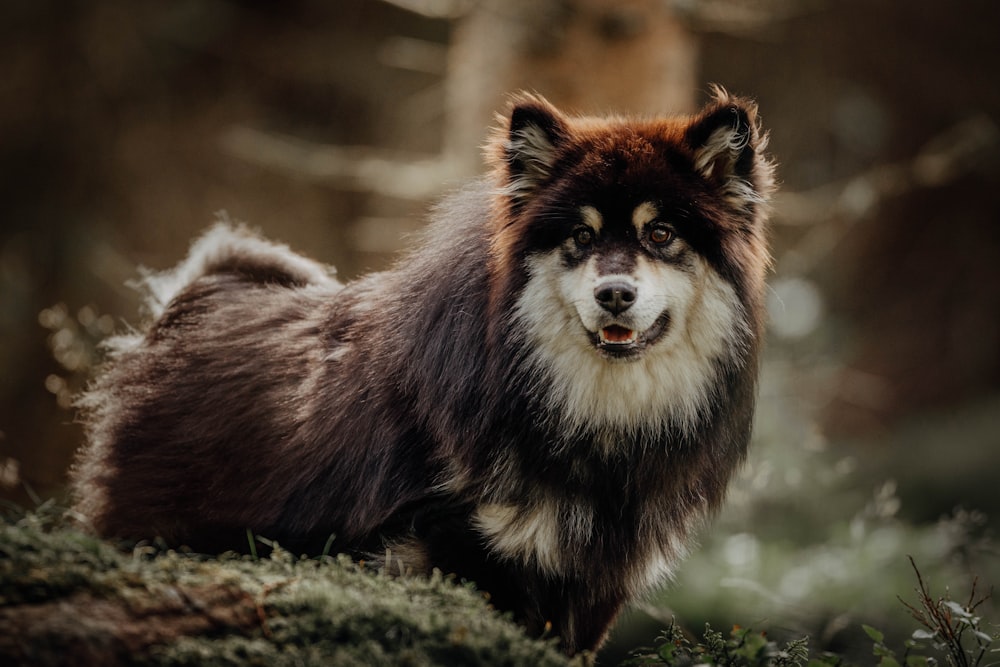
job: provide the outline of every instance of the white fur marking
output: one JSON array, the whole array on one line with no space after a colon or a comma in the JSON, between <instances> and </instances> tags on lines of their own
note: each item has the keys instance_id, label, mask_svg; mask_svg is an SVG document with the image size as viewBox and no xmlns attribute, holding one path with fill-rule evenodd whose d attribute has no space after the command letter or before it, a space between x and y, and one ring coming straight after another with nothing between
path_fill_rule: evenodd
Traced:
<instances>
[{"instance_id":1,"label":"white fur marking","mask_svg":"<svg viewBox=\"0 0 1000 667\"><path fill-rule=\"evenodd\" d=\"M664 550L656 549L650 555L644 566L641 578L640 590L648 590L657 587L672 577L674 572L674 565L682 560L686 554L672 554L668 556Z\"/></svg>"},{"instance_id":2,"label":"white fur marking","mask_svg":"<svg viewBox=\"0 0 1000 667\"><path fill-rule=\"evenodd\" d=\"M727 202L739 209L755 203L759 204L764 202L766 198L754 189L751 183L736 176L732 171L737 156L750 142L750 132L740 133L736 127L720 127L713 132L705 143L695 152L695 168L706 178L712 178L718 166L723 172L717 176L722 179L724 184L723 195Z\"/></svg>"},{"instance_id":3,"label":"white fur marking","mask_svg":"<svg viewBox=\"0 0 1000 667\"><path fill-rule=\"evenodd\" d=\"M581 216L584 222L596 232L600 232L603 225L603 218L598 210L592 206L587 205L580 208Z\"/></svg>"},{"instance_id":4,"label":"white fur marking","mask_svg":"<svg viewBox=\"0 0 1000 667\"><path fill-rule=\"evenodd\" d=\"M643 517L643 524L657 536L651 542L650 547L642 557L637 580L640 583L636 593L656 588L673 577L675 565L685 559L689 553L687 536L697 532L703 525L705 518L703 511L684 519L679 531L675 528L659 524L653 514L648 514Z\"/></svg>"},{"instance_id":5,"label":"white fur marking","mask_svg":"<svg viewBox=\"0 0 1000 667\"><path fill-rule=\"evenodd\" d=\"M733 346L744 336L748 326L741 306L731 286L700 257L694 261L694 273L640 256L629 278L637 285L638 301L626 312L628 321L622 324L643 332L668 308L671 320L667 332L635 361L607 360L593 345L587 332L597 332L606 315L592 297L598 277L595 259L567 271L557 251L533 256L528 261L530 277L516 304L516 316L526 332L530 362L551 381L551 394L563 427L573 430L596 426L635 432L647 427L661 428L670 423L693 430L699 412L708 402L718 359L730 364L739 356ZM607 441L605 447L614 447L616 443Z\"/></svg>"},{"instance_id":6,"label":"white fur marking","mask_svg":"<svg viewBox=\"0 0 1000 667\"><path fill-rule=\"evenodd\" d=\"M654 204L650 202L643 202L634 209L632 217L632 223L636 230L641 235L645 226L657 218L660 213Z\"/></svg>"},{"instance_id":7,"label":"white fur marking","mask_svg":"<svg viewBox=\"0 0 1000 667\"><path fill-rule=\"evenodd\" d=\"M513 132L506 146L511 161L517 161L522 163L524 171L513 177L507 185L501 189L503 193L516 199L526 198L533 193L539 184L548 177L555 159L555 148L542 128L529 124Z\"/></svg>"},{"instance_id":8,"label":"white fur marking","mask_svg":"<svg viewBox=\"0 0 1000 667\"><path fill-rule=\"evenodd\" d=\"M338 345L330 352L326 356L326 361L335 363L341 361L354 352L354 345L347 343L349 344L342 344Z\"/></svg>"},{"instance_id":9,"label":"white fur marking","mask_svg":"<svg viewBox=\"0 0 1000 667\"><path fill-rule=\"evenodd\" d=\"M527 507L500 503L484 504L477 508L474 519L479 529L487 538L491 546L505 557L520 560L526 565L534 561L538 568L549 573L558 573L562 568L558 516L558 509L549 502L544 502L537 506Z\"/></svg>"},{"instance_id":10,"label":"white fur marking","mask_svg":"<svg viewBox=\"0 0 1000 667\"><path fill-rule=\"evenodd\" d=\"M695 168L707 177L711 176L713 164L720 158L726 158L731 163L733 156L747 146L749 139L749 133L743 134L739 133L736 127L720 127L713 132L706 141L697 151L695 155Z\"/></svg>"}]
</instances>

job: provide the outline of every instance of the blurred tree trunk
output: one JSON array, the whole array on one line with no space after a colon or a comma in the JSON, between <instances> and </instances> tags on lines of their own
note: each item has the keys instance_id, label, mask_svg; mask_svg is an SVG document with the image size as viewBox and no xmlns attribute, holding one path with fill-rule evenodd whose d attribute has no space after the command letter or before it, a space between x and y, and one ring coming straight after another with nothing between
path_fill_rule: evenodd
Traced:
<instances>
[{"instance_id":1,"label":"blurred tree trunk","mask_svg":"<svg viewBox=\"0 0 1000 667\"><path fill-rule=\"evenodd\" d=\"M484 129L495 123L493 113L504 108L507 93L521 89L538 92L563 109L585 113L658 113L691 111L695 102L698 55L697 41L665 3L659 0L627 0L611 3L601 0L483 0L458 22L451 43L446 98L445 150L465 174L478 171L482 160L476 148L483 144Z\"/></svg>"}]
</instances>

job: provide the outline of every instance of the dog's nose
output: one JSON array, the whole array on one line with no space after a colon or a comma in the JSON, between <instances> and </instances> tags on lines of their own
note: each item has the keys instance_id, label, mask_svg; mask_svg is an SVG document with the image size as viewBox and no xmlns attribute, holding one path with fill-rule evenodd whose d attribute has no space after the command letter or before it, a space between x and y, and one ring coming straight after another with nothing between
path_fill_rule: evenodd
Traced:
<instances>
[{"instance_id":1,"label":"dog's nose","mask_svg":"<svg viewBox=\"0 0 1000 667\"><path fill-rule=\"evenodd\" d=\"M623 312L633 305L637 297L636 287L624 281L608 281L597 286L594 291L595 299L601 307L613 314L617 315Z\"/></svg>"}]
</instances>

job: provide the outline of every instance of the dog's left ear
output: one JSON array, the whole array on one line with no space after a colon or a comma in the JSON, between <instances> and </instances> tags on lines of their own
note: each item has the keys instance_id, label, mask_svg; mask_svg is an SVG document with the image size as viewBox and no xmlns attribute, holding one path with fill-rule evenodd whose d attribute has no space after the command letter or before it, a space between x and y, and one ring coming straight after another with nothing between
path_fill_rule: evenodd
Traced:
<instances>
[{"instance_id":1,"label":"dog's left ear","mask_svg":"<svg viewBox=\"0 0 1000 667\"><path fill-rule=\"evenodd\" d=\"M520 205L553 175L553 169L561 146L568 140L569 132L566 122L558 110L540 96L524 95L515 100L507 123L506 136L502 144L502 154L507 170L506 190L515 206Z\"/></svg>"},{"instance_id":2,"label":"dog's left ear","mask_svg":"<svg viewBox=\"0 0 1000 667\"><path fill-rule=\"evenodd\" d=\"M715 99L694 120L685 133L685 141L693 151L695 169L705 178L719 187L727 201L738 209L752 211L755 205L765 202L769 196L773 181L773 168L763 153L767 143L767 135L762 133L758 126L756 105L752 101L730 96L720 88L715 90Z\"/></svg>"}]
</instances>

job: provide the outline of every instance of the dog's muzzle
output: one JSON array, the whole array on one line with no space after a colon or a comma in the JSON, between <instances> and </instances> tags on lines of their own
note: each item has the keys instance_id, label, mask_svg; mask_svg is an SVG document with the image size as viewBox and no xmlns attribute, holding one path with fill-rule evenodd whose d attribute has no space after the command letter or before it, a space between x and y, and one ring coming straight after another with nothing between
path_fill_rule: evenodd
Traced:
<instances>
[{"instance_id":1,"label":"dog's muzzle","mask_svg":"<svg viewBox=\"0 0 1000 667\"><path fill-rule=\"evenodd\" d=\"M592 341L603 353L612 358L625 359L638 356L644 349L662 336L669 323L669 313L665 310L652 326L643 331L634 329L627 311L635 304L638 298L638 287L628 280L617 279L601 282L593 291L595 301L606 314L606 324L595 333L591 334Z\"/></svg>"}]
</instances>

